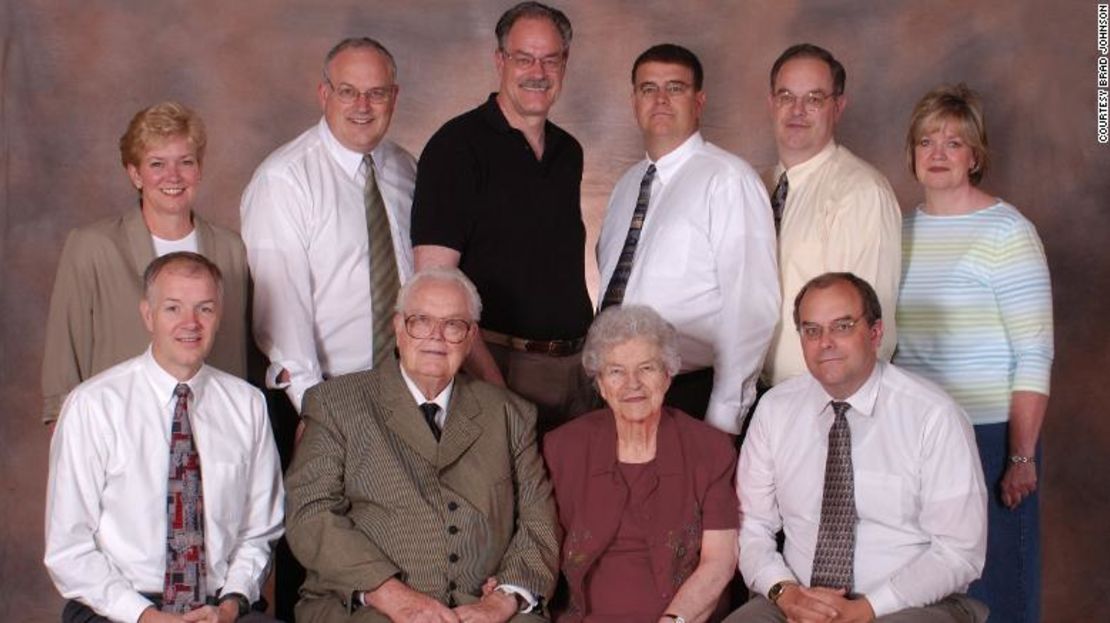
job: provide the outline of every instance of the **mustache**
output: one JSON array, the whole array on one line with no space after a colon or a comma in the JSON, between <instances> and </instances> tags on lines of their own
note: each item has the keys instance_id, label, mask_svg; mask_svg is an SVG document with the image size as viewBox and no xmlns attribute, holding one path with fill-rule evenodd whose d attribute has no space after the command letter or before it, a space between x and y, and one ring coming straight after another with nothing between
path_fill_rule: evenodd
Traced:
<instances>
[{"instance_id":1,"label":"mustache","mask_svg":"<svg viewBox=\"0 0 1110 623\"><path fill-rule=\"evenodd\" d=\"M523 79L519 84L522 88L530 88L547 89L552 86L551 80L544 78Z\"/></svg>"}]
</instances>

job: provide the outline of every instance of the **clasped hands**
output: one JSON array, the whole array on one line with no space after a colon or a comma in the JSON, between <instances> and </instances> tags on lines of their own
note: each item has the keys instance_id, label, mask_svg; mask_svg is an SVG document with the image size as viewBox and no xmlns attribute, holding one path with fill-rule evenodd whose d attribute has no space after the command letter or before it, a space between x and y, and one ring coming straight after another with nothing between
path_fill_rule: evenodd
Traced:
<instances>
[{"instance_id":1,"label":"clasped hands","mask_svg":"<svg viewBox=\"0 0 1110 623\"><path fill-rule=\"evenodd\" d=\"M844 589L835 589L820 587L807 587L793 583L784 590L776 603L787 617L788 623L857 623L873 621L875 616L870 604L864 597L853 599L846 597Z\"/></svg>"},{"instance_id":2,"label":"clasped hands","mask_svg":"<svg viewBox=\"0 0 1110 623\"><path fill-rule=\"evenodd\" d=\"M512 596L496 591L497 579L490 577L482 587L482 596L478 602L451 608L424 594L410 588L400 581L391 578L373 591L366 593L367 603L387 616L395 623L504 623L514 616L518 610L516 599Z\"/></svg>"}]
</instances>

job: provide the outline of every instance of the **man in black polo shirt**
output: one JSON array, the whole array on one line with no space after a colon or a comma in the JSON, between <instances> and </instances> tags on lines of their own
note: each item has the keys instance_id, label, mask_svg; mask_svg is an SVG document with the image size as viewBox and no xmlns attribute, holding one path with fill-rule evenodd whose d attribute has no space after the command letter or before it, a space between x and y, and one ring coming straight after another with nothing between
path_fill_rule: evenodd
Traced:
<instances>
[{"instance_id":1,"label":"man in black polo shirt","mask_svg":"<svg viewBox=\"0 0 1110 623\"><path fill-rule=\"evenodd\" d=\"M581 371L579 351L593 314L584 278L585 229L581 220L580 197L583 157L580 143L546 118L560 92L572 35L571 23L561 11L535 2L523 2L505 12L497 23L495 63L501 77L500 88L483 105L446 123L429 141L419 161L412 217L412 238L416 271L435 265L459 266L476 285L483 300L482 340L476 343L467 362L468 372L488 382L505 385L538 405L541 432L586 409L589 390Z\"/></svg>"}]
</instances>

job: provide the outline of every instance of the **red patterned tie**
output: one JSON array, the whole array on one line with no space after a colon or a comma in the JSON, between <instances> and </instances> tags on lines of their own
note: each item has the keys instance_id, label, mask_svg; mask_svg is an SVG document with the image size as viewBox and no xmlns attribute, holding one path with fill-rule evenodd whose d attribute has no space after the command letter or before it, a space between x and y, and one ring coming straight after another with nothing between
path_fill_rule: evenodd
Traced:
<instances>
[{"instance_id":1,"label":"red patterned tie","mask_svg":"<svg viewBox=\"0 0 1110 623\"><path fill-rule=\"evenodd\" d=\"M852 591L856 524L858 520L854 499L854 480L851 451L851 439L846 414L850 406L847 402L832 401L832 405L836 417L829 433L823 497L818 536L810 585L831 588L843 588L848 594Z\"/></svg>"},{"instance_id":2,"label":"red patterned tie","mask_svg":"<svg viewBox=\"0 0 1110 623\"><path fill-rule=\"evenodd\" d=\"M183 383L175 387L174 394L177 398L172 424L167 499L167 549L162 611L174 613L184 613L203 606L206 600L206 570L204 536L204 516L200 460L194 441L188 412L189 386Z\"/></svg>"}]
</instances>

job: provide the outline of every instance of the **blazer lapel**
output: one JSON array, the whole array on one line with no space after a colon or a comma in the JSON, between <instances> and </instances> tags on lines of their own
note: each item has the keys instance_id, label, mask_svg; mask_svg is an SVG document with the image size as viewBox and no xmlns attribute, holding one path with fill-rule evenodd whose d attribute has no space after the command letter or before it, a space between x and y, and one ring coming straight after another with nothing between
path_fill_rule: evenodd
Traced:
<instances>
[{"instance_id":1,"label":"blazer lapel","mask_svg":"<svg viewBox=\"0 0 1110 623\"><path fill-rule=\"evenodd\" d=\"M140 208L134 208L124 216L123 223L124 230L127 240L127 244L130 256L137 275L141 278L149 264L153 261L155 252L152 237L143 220Z\"/></svg>"},{"instance_id":2,"label":"blazer lapel","mask_svg":"<svg viewBox=\"0 0 1110 623\"><path fill-rule=\"evenodd\" d=\"M430 463L436 463L437 451L437 444L409 390L400 374L399 363L395 360L383 366L380 376L380 396L367 396L372 406L380 410L386 426L420 456Z\"/></svg>"},{"instance_id":3,"label":"blazer lapel","mask_svg":"<svg viewBox=\"0 0 1110 623\"><path fill-rule=\"evenodd\" d=\"M467 377L456 375L455 386L452 392L451 402L448 406L448 414L439 445L437 467L441 470L449 466L461 457L466 450L478 439L483 429L479 417L482 411L479 402L472 392Z\"/></svg>"}]
</instances>

